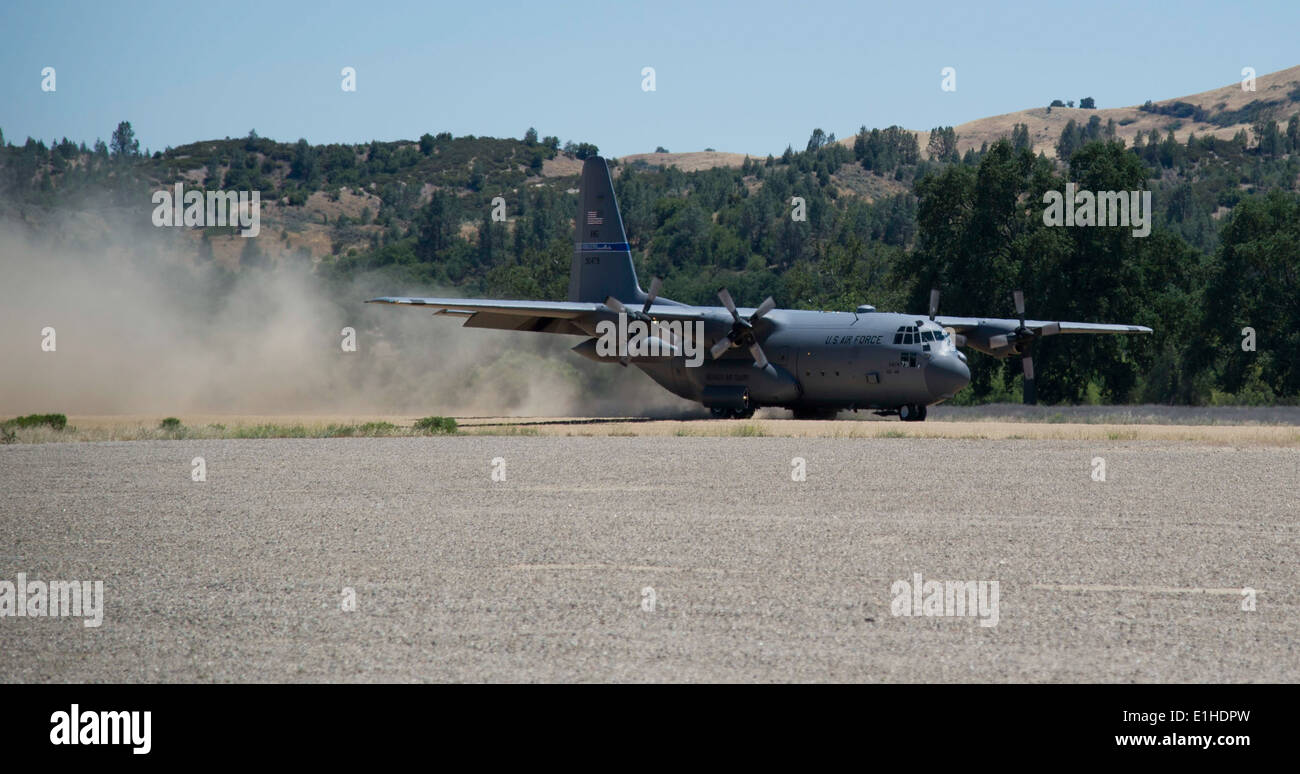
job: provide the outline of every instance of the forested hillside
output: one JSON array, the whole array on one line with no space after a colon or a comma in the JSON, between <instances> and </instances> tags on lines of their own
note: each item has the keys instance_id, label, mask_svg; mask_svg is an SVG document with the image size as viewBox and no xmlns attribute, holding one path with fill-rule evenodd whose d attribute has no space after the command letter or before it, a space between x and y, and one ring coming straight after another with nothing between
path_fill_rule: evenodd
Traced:
<instances>
[{"instance_id":1,"label":"forested hillside","mask_svg":"<svg viewBox=\"0 0 1300 774\"><path fill-rule=\"evenodd\" d=\"M1137 323L1156 329L1151 337L1075 337L1038 346L1040 400L1054 402L1295 403L1300 391L1300 117L1269 114L1231 138L1152 131L1126 143L1110 122L1070 120L1056 140L1057 159L1040 152L1021 125L993 143L959 152L959 135L949 127L936 127L922 145L916 133L897 128L862 130L846 143L816 129L803 149L692 172L653 164L653 154L614 165L617 193L640 276L664 278L665 296L710 305L723 284L745 304L772 294L780 306L845 310L869 302L883 311L924 310L930 287L942 287L945 314L1012 316L1011 289L1025 289L1031 318ZM0 142L0 222L36 232L53 227L60 213L93 212L149 226L152 192L182 183L187 190L260 190L262 235L244 240L230 226L176 230L177 246L202 272L257 272L293 264L339 284L374 272L397 292L561 299L567 288L579 162L599 149L527 132L522 140L427 134L415 141L322 146L257 137L203 141L155 152L140 149L126 121L105 142ZM1137 239L1128 227L1054 228L1043 225L1043 192L1062 189L1069 180L1088 190L1151 190L1154 211L1150 236ZM973 382L962 401L1018 399L1020 365L971 354ZM1241 349L1245 327L1255 329L1256 352ZM505 200L505 223L492 220L495 197ZM806 220L792 218L792 198L806 202Z\"/></svg>"}]
</instances>

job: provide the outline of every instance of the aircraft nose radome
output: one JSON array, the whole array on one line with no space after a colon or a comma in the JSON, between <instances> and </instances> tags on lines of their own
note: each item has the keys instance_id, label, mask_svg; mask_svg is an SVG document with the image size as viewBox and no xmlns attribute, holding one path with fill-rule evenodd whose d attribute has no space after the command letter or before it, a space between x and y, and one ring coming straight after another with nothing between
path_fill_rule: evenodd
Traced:
<instances>
[{"instance_id":1,"label":"aircraft nose radome","mask_svg":"<svg viewBox=\"0 0 1300 774\"><path fill-rule=\"evenodd\" d=\"M932 359L925 368L925 380L928 391L936 397L951 398L968 384L970 380L970 373L967 365L954 356L948 355Z\"/></svg>"}]
</instances>

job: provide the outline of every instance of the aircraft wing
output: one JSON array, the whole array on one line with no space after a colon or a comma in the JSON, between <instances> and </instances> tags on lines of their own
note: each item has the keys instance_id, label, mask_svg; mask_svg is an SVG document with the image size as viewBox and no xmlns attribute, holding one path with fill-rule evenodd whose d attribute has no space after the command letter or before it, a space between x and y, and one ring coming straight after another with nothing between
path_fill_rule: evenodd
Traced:
<instances>
[{"instance_id":1,"label":"aircraft wing","mask_svg":"<svg viewBox=\"0 0 1300 774\"><path fill-rule=\"evenodd\" d=\"M564 302L452 298L401 297L379 297L366 302L390 304L428 310L434 314L465 318L464 327L585 335L589 335L571 321L599 314L612 315L611 310L604 303L588 302ZM661 305L654 305L651 310L652 317L667 319L703 319L702 313L692 307Z\"/></svg>"},{"instance_id":2,"label":"aircraft wing","mask_svg":"<svg viewBox=\"0 0 1300 774\"><path fill-rule=\"evenodd\" d=\"M585 331L572 324L571 320L593 314L606 309L602 304L586 302L519 301L465 298L379 297L366 302L389 304L428 310L434 314L465 318L464 327L486 328L583 335Z\"/></svg>"},{"instance_id":3,"label":"aircraft wing","mask_svg":"<svg viewBox=\"0 0 1300 774\"><path fill-rule=\"evenodd\" d=\"M1153 329L1144 326L1121 324L1108 324L1060 321L1025 320L1025 324L1028 328L1037 329L1052 325L1058 325L1060 333L1091 334L1151 333ZM1006 328L1012 331L1019 326L1019 319L951 317L937 316L934 321L942 327L950 327L959 332L964 332L986 326L990 328Z\"/></svg>"}]
</instances>

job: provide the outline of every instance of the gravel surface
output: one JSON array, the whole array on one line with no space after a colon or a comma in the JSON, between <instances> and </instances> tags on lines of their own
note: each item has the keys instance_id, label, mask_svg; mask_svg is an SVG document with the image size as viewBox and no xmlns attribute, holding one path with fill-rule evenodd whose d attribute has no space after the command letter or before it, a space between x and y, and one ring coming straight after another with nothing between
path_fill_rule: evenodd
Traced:
<instances>
[{"instance_id":1,"label":"gravel surface","mask_svg":"<svg viewBox=\"0 0 1300 774\"><path fill-rule=\"evenodd\" d=\"M0 580L103 580L106 599L102 627L87 628L75 618L0 618L0 681L208 681L1296 681L1300 676L1300 451L1142 442L913 439L506 437L220 440L0 446ZM894 616L892 584L915 574L931 581L998 581L998 616ZM806 459L807 481L791 481L793 457ZM205 458L207 481L191 481L192 458ZM506 481L492 480L492 459L504 458ZM1243 586L1256 589L1254 611L1243 610ZM1095 457L1105 460L1106 482L1091 478ZM344 610L345 588L355 591L355 611Z\"/></svg>"}]
</instances>

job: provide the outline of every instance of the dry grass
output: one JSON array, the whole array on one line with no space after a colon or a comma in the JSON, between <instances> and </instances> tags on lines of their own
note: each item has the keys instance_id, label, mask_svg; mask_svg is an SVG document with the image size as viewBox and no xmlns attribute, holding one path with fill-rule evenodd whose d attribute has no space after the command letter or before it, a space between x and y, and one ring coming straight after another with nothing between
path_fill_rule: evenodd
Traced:
<instances>
[{"instance_id":1,"label":"dry grass","mask_svg":"<svg viewBox=\"0 0 1300 774\"><path fill-rule=\"evenodd\" d=\"M633 165L640 160L652 166L672 166L688 172L719 167L741 167L748 154L714 151L702 151L698 152L668 153L647 153L630 155L619 158L620 166ZM749 155L750 158L764 159L766 157Z\"/></svg>"},{"instance_id":2,"label":"dry grass","mask_svg":"<svg viewBox=\"0 0 1300 774\"><path fill-rule=\"evenodd\" d=\"M1053 108L1049 114L1044 106L978 119L956 126L959 150L977 149L986 142L991 144L1001 137L1010 136L1016 123L1028 125L1035 152L1042 152L1049 157L1055 157L1055 146L1063 129L1071 119L1083 125L1095 114L1104 123L1113 118L1117 125L1116 135L1131 146L1138 130L1147 134L1156 129L1163 136L1176 118L1144 112L1133 106L1086 110L1079 108ZM1238 110L1253 101L1287 100L1289 91L1300 82L1300 66L1257 76L1255 92L1243 91L1239 81L1201 93L1183 96L1151 95L1151 101L1158 103L1181 101L1200 106L1212 114L1222 110ZM1242 128L1251 129L1248 124L1238 124L1225 127L1183 119L1174 136L1183 143L1192 132L1200 136L1211 134L1228 140ZM1295 103L1279 107L1276 118L1284 121L1296 108ZM929 131L918 131L918 141L923 153L928 144ZM854 138L851 134L838 141L851 147ZM1125 126L1117 126L1121 121L1130 121Z\"/></svg>"},{"instance_id":3,"label":"dry grass","mask_svg":"<svg viewBox=\"0 0 1300 774\"><path fill-rule=\"evenodd\" d=\"M598 419L551 417L474 417L457 419L461 435L560 436L796 437L801 438L933 438L976 440L1089 440L1114 442L1145 441L1185 442L1229 446L1300 447L1300 426L1292 424L1191 424L1119 423L1004 420L901 422L889 419L848 419L801 421L758 417L744 421L699 419L646 420L635 418ZM159 417L129 416L70 416L66 430L58 431L43 427L20 430L16 433L18 443L282 437L313 437L406 436L423 435L411 427L418 416L347 416L181 415L182 431L160 430Z\"/></svg>"}]
</instances>

